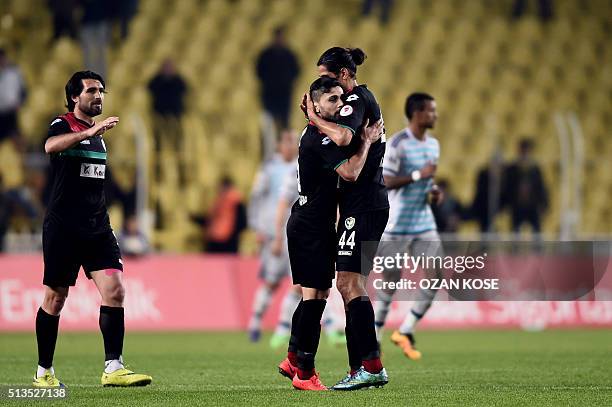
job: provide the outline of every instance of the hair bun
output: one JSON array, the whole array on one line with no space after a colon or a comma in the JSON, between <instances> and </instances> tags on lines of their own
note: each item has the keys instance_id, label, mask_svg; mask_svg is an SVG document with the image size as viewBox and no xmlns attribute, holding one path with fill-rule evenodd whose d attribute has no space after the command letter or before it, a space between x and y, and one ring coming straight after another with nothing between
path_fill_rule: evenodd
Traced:
<instances>
[{"instance_id":1,"label":"hair bun","mask_svg":"<svg viewBox=\"0 0 612 407\"><path fill-rule=\"evenodd\" d=\"M348 51L353 61L357 66L362 64L366 58L366 53L365 55L364 51L359 48L349 48Z\"/></svg>"}]
</instances>

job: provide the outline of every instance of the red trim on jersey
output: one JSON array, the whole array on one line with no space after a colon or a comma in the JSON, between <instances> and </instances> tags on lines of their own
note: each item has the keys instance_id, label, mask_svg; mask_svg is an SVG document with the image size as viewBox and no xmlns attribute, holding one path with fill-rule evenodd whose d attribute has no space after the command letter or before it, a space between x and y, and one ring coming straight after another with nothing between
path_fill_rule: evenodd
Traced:
<instances>
[{"instance_id":1,"label":"red trim on jersey","mask_svg":"<svg viewBox=\"0 0 612 407\"><path fill-rule=\"evenodd\" d=\"M316 128L319 134L324 135L324 134L316 125L313 121L309 120L308 124L311 125Z\"/></svg>"},{"instance_id":2,"label":"red trim on jersey","mask_svg":"<svg viewBox=\"0 0 612 407\"><path fill-rule=\"evenodd\" d=\"M78 132L86 130L92 127L95 123L91 125L79 119L75 116L73 112L69 112L65 114L58 117L67 121L70 127L73 132Z\"/></svg>"}]
</instances>

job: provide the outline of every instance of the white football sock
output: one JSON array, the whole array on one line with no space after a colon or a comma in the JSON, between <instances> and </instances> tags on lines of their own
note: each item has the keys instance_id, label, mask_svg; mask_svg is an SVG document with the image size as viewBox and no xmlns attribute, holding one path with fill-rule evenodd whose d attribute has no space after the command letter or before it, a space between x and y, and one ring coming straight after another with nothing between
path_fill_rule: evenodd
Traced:
<instances>
[{"instance_id":1,"label":"white football sock","mask_svg":"<svg viewBox=\"0 0 612 407\"><path fill-rule=\"evenodd\" d=\"M104 368L105 373L112 373L117 370L124 368L122 356L120 359L109 360L105 361L105 370Z\"/></svg>"},{"instance_id":2,"label":"white football sock","mask_svg":"<svg viewBox=\"0 0 612 407\"><path fill-rule=\"evenodd\" d=\"M48 369L44 368L39 365L37 367L37 377L41 377L45 375L46 370L49 370L51 374L54 374L54 369L52 366Z\"/></svg>"}]
</instances>

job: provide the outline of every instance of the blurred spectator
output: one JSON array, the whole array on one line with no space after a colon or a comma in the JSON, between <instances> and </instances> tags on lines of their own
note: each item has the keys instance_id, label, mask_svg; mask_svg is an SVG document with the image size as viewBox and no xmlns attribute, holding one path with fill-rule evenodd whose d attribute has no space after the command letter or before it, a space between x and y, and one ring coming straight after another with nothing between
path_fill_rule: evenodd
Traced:
<instances>
[{"instance_id":1,"label":"blurred spectator","mask_svg":"<svg viewBox=\"0 0 612 407\"><path fill-rule=\"evenodd\" d=\"M137 14L139 0L113 0L113 6L112 4L114 19L119 23L121 39L124 40L126 39L129 33L129 24L133 17Z\"/></svg>"},{"instance_id":2,"label":"blurred spectator","mask_svg":"<svg viewBox=\"0 0 612 407\"><path fill-rule=\"evenodd\" d=\"M381 15L380 19L381 23L386 24L389 19L389 15L393 0L364 0L362 7L362 16L368 16L371 14L372 10L376 4L380 5L381 11Z\"/></svg>"},{"instance_id":3,"label":"blurred spectator","mask_svg":"<svg viewBox=\"0 0 612 407\"><path fill-rule=\"evenodd\" d=\"M279 26L274 31L273 42L259 54L256 65L256 73L261 82L261 101L265 112L264 121L272 119L275 127L273 135L267 129L263 131L264 143L264 159L269 158L273 152L276 144L276 139L281 130L288 127L290 116L290 108L299 103L292 98L293 85L299 74L300 70L297 58L292 50L287 46L285 36L285 27Z\"/></svg>"},{"instance_id":4,"label":"blurred spectator","mask_svg":"<svg viewBox=\"0 0 612 407\"><path fill-rule=\"evenodd\" d=\"M9 137L13 139L19 148L21 142L20 133L18 127L18 112L26 98L26 86L19 68L9 60L5 50L0 47L0 142Z\"/></svg>"},{"instance_id":5,"label":"blurred spectator","mask_svg":"<svg viewBox=\"0 0 612 407\"><path fill-rule=\"evenodd\" d=\"M54 41L65 35L75 40L77 39L77 27L75 17L75 12L78 8L77 0L47 0L48 6L52 15L54 32L53 37Z\"/></svg>"},{"instance_id":6,"label":"blurred spectator","mask_svg":"<svg viewBox=\"0 0 612 407\"><path fill-rule=\"evenodd\" d=\"M109 207L118 202L122 209L122 214L125 220L136 211L136 188L133 186L127 190L121 187L117 182L114 176L111 167L107 165L105 175L105 179L104 188L106 204Z\"/></svg>"},{"instance_id":7,"label":"blurred spectator","mask_svg":"<svg viewBox=\"0 0 612 407\"><path fill-rule=\"evenodd\" d=\"M173 147L174 151L180 151L182 136L181 127L179 121L184 112L184 97L187 90L187 86L185 81L177 71L175 64L171 59L165 59L162 64L159 71L150 81L148 85L152 100L156 123L154 133L156 151L160 151L162 143L168 141Z\"/></svg>"},{"instance_id":8,"label":"blurred spectator","mask_svg":"<svg viewBox=\"0 0 612 407\"><path fill-rule=\"evenodd\" d=\"M97 0L81 0L83 7L83 14L81 20L81 38L85 68L96 72L103 77L107 77L106 53L108 44L110 37L110 33L112 14L112 9L106 2Z\"/></svg>"},{"instance_id":9,"label":"blurred spectator","mask_svg":"<svg viewBox=\"0 0 612 407\"><path fill-rule=\"evenodd\" d=\"M437 205L431 205L438 231L442 233L456 233L463 218L465 211L462 205L454 195L447 180L441 179L436 183L443 197L442 201Z\"/></svg>"},{"instance_id":10,"label":"blurred spectator","mask_svg":"<svg viewBox=\"0 0 612 407\"><path fill-rule=\"evenodd\" d=\"M221 181L218 194L213 204L212 209L206 223L207 239L207 246L206 251L213 253L238 253L239 239L240 233L247 227L246 210L240 193L235 187L233 182L228 176L224 176Z\"/></svg>"},{"instance_id":11,"label":"blurred spectator","mask_svg":"<svg viewBox=\"0 0 612 407\"><path fill-rule=\"evenodd\" d=\"M0 252L4 252L4 242L5 236L9 226L11 210L11 206L10 199L8 195L4 189L3 178L1 173L0 176Z\"/></svg>"},{"instance_id":12,"label":"blurred spectator","mask_svg":"<svg viewBox=\"0 0 612 407\"><path fill-rule=\"evenodd\" d=\"M156 113L162 116L167 116L180 117L184 112L184 106L183 99L187 88L186 83L177 71L176 67L173 61L169 58L164 60L157 74L149 82L148 87L152 97L153 103L153 108Z\"/></svg>"},{"instance_id":13,"label":"blurred spectator","mask_svg":"<svg viewBox=\"0 0 612 407\"><path fill-rule=\"evenodd\" d=\"M138 218L133 214L125 218L123 227L118 237L118 240L122 254L126 256L138 257L146 254L150 251L150 247L148 239L139 227Z\"/></svg>"},{"instance_id":14,"label":"blurred spectator","mask_svg":"<svg viewBox=\"0 0 612 407\"><path fill-rule=\"evenodd\" d=\"M518 157L515 162L507 166L504 177L505 180L502 195L505 199L505 203L509 206L512 218L512 227L514 232L518 233L522 224L527 223L531 225L534 233L539 233L541 229L540 217L546 209L548 205L548 196L539 165L535 162L531 156L533 148L533 142L528 139L523 139L519 142L518 149Z\"/></svg>"},{"instance_id":15,"label":"blurred spectator","mask_svg":"<svg viewBox=\"0 0 612 407\"><path fill-rule=\"evenodd\" d=\"M538 9L538 13L542 21L549 21L553 16L553 0L536 0ZM527 0L515 0L513 6L512 11L512 15L513 19L519 19L524 13L527 6Z\"/></svg>"},{"instance_id":16,"label":"blurred spectator","mask_svg":"<svg viewBox=\"0 0 612 407\"><path fill-rule=\"evenodd\" d=\"M39 229L42 222L43 211L42 197L46 179L45 174L41 171L34 171L29 174L27 182L23 185L18 187L6 190L4 188L2 174L0 174L0 252L4 251L4 239L6 234L14 219L19 218L25 221L25 225L29 232L33 232Z\"/></svg>"},{"instance_id":17,"label":"blurred spectator","mask_svg":"<svg viewBox=\"0 0 612 407\"><path fill-rule=\"evenodd\" d=\"M470 218L476 219L480 226L480 231L484 233L493 232L493 226L495 217L499 211L502 202L501 193L501 189L503 173L503 164L501 154L495 153L488 164L480 170L477 177L476 190L470 211Z\"/></svg>"}]
</instances>

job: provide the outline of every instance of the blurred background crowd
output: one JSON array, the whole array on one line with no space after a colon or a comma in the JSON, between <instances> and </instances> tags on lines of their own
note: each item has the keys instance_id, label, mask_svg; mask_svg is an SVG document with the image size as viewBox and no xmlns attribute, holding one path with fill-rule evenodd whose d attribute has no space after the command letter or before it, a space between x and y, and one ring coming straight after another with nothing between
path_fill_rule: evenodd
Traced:
<instances>
[{"instance_id":1,"label":"blurred background crowd","mask_svg":"<svg viewBox=\"0 0 612 407\"><path fill-rule=\"evenodd\" d=\"M612 143L607 135L612 125L612 2L605 0L432 0L342 0L337 2L285 0L8 0L0 2L0 250L14 252L39 250L41 225L47 196L46 173L48 161L43 148L47 128L53 117L65 112L63 87L74 70L90 69L102 74L108 84L103 116L118 115L122 122L105 137L109 152L107 200L111 209L111 220L126 253L212 251L254 253L256 237L247 227L246 212L253 180L261 163L273 156L280 133L287 128L299 132L306 122L298 107L302 95L316 75L316 61L321 52L333 45L361 47L369 56L356 78L373 90L382 108L388 135L406 126L403 105L409 93L422 90L436 97L439 119L432 133L440 141L441 153L436 180L447 196L442 205L433 208L440 232L469 237L527 232L528 238L583 238L609 235L612 230L612 163Z\"/></svg>"}]
</instances>

